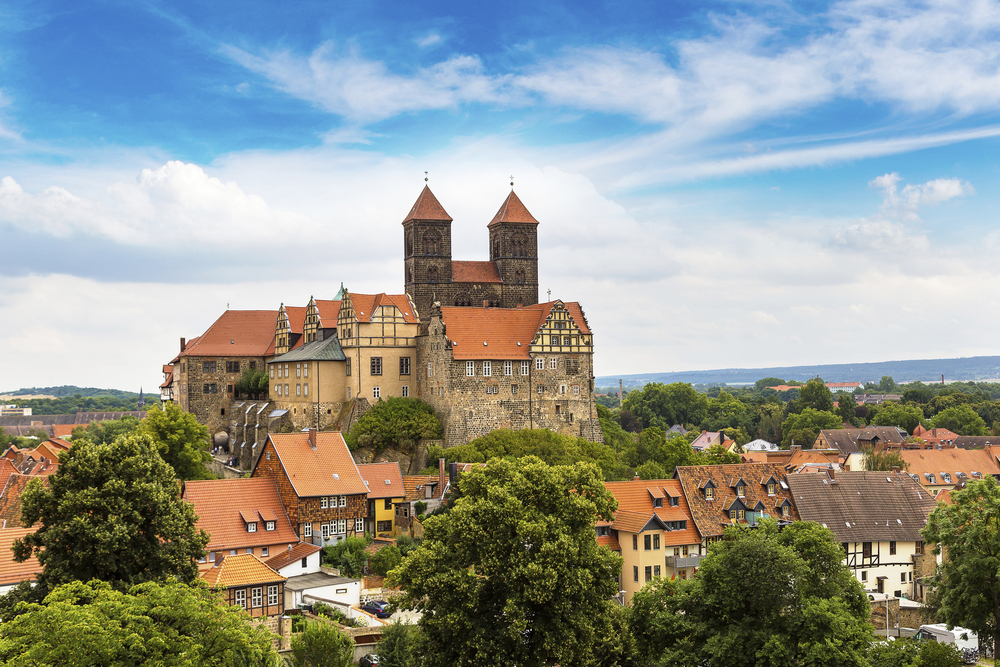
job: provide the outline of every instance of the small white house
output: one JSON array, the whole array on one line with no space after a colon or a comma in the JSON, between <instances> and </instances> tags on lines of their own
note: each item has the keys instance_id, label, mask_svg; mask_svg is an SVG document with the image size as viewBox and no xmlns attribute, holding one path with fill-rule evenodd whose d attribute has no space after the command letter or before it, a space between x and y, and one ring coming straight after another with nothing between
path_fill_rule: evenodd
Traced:
<instances>
[{"instance_id":1,"label":"small white house","mask_svg":"<svg viewBox=\"0 0 1000 667\"><path fill-rule=\"evenodd\" d=\"M277 554L268 560L266 564L283 576L289 577L320 572L321 568L322 548L308 543L301 542L296 545L289 545L288 549Z\"/></svg>"}]
</instances>

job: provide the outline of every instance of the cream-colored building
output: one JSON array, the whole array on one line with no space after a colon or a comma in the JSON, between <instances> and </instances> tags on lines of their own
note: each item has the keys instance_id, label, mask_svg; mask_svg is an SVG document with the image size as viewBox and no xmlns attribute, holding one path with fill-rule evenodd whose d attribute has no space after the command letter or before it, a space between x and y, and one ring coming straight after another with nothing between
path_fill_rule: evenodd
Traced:
<instances>
[{"instance_id":1,"label":"cream-colored building","mask_svg":"<svg viewBox=\"0 0 1000 667\"><path fill-rule=\"evenodd\" d=\"M337 334L345 356L346 399L364 398L373 403L382 398L416 396L416 339L419 323L413 304L406 295L378 294L374 295L352 294L345 291L338 315Z\"/></svg>"}]
</instances>

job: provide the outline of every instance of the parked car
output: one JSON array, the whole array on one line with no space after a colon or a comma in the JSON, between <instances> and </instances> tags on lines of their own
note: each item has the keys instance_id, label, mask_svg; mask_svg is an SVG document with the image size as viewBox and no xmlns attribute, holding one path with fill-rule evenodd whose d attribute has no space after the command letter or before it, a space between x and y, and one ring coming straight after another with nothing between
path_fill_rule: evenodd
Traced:
<instances>
[{"instance_id":1,"label":"parked car","mask_svg":"<svg viewBox=\"0 0 1000 667\"><path fill-rule=\"evenodd\" d=\"M978 660L979 645L977 635L972 630L956 626L949 630L946 624L928 624L921 625L916 636L917 640L931 640L940 643L953 644L962 651L965 664L975 664Z\"/></svg>"},{"instance_id":2,"label":"parked car","mask_svg":"<svg viewBox=\"0 0 1000 667\"><path fill-rule=\"evenodd\" d=\"M360 667L377 667L379 664L379 656L374 654L369 653L364 656L360 659L358 663Z\"/></svg>"},{"instance_id":3,"label":"parked car","mask_svg":"<svg viewBox=\"0 0 1000 667\"><path fill-rule=\"evenodd\" d=\"M375 615L378 618L387 618L392 614L389 610L389 603L382 600L378 600L376 601L369 601L361 606L362 610Z\"/></svg>"}]
</instances>

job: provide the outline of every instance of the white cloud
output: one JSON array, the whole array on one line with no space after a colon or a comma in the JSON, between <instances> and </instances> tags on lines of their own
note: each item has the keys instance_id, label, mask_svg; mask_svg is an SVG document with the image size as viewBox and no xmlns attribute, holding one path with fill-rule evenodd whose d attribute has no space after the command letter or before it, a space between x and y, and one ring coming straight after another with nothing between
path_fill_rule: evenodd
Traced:
<instances>
[{"instance_id":1,"label":"white cloud","mask_svg":"<svg viewBox=\"0 0 1000 667\"><path fill-rule=\"evenodd\" d=\"M443 41L440 35L435 33L431 33L419 39L415 40L416 44L422 48L425 48L437 45Z\"/></svg>"}]
</instances>

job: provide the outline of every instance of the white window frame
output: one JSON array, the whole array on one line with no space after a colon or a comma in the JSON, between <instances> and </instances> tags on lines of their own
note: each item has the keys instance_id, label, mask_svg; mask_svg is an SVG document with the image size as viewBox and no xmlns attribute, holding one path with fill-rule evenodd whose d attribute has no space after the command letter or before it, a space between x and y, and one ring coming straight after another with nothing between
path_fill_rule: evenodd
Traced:
<instances>
[{"instance_id":1,"label":"white window frame","mask_svg":"<svg viewBox=\"0 0 1000 667\"><path fill-rule=\"evenodd\" d=\"M506 360L508 361L504 361L504 375L509 376L513 374L513 366L512 361Z\"/></svg>"},{"instance_id":2,"label":"white window frame","mask_svg":"<svg viewBox=\"0 0 1000 667\"><path fill-rule=\"evenodd\" d=\"M286 396L290 396L289 385L288 383L284 384L284 395Z\"/></svg>"},{"instance_id":3,"label":"white window frame","mask_svg":"<svg viewBox=\"0 0 1000 667\"><path fill-rule=\"evenodd\" d=\"M308 538L312 538L312 523L310 522L303 525L303 536Z\"/></svg>"},{"instance_id":4,"label":"white window frame","mask_svg":"<svg viewBox=\"0 0 1000 667\"><path fill-rule=\"evenodd\" d=\"M373 395L373 399L379 399L380 397L380 387L376 386L377 387L373 387L372 393Z\"/></svg>"},{"instance_id":5,"label":"white window frame","mask_svg":"<svg viewBox=\"0 0 1000 667\"><path fill-rule=\"evenodd\" d=\"M538 357L535 361L535 369L538 370L544 370L545 366L545 361L543 357Z\"/></svg>"},{"instance_id":6,"label":"white window frame","mask_svg":"<svg viewBox=\"0 0 1000 667\"><path fill-rule=\"evenodd\" d=\"M265 522L265 530L268 531L274 531L276 527L275 522L273 521L269 521Z\"/></svg>"},{"instance_id":7,"label":"white window frame","mask_svg":"<svg viewBox=\"0 0 1000 667\"><path fill-rule=\"evenodd\" d=\"M301 378L301 364L296 363L296 378Z\"/></svg>"},{"instance_id":8,"label":"white window frame","mask_svg":"<svg viewBox=\"0 0 1000 667\"><path fill-rule=\"evenodd\" d=\"M408 397L409 395L408 385L403 385L401 388L401 396L404 397Z\"/></svg>"},{"instance_id":9,"label":"white window frame","mask_svg":"<svg viewBox=\"0 0 1000 667\"><path fill-rule=\"evenodd\" d=\"M248 522L247 525L247 532L252 533L258 532L257 531L257 522Z\"/></svg>"},{"instance_id":10,"label":"white window frame","mask_svg":"<svg viewBox=\"0 0 1000 667\"><path fill-rule=\"evenodd\" d=\"M483 377L491 377L492 373L492 368L491 361L482 361L483 365L482 367L483 369Z\"/></svg>"},{"instance_id":11,"label":"white window frame","mask_svg":"<svg viewBox=\"0 0 1000 667\"><path fill-rule=\"evenodd\" d=\"M328 539L330 536L330 528L329 524L325 523L321 527L321 535L324 540Z\"/></svg>"},{"instance_id":12,"label":"white window frame","mask_svg":"<svg viewBox=\"0 0 1000 667\"><path fill-rule=\"evenodd\" d=\"M552 370L556 370L558 367L558 358L554 357L549 359L549 369Z\"/></svg>"},{"instance_id":13,"label":"white window frame","mask_svg":"<svg viewBox=\"0 0 1000 667\"><path fill-rule=\"evenodd\" d=\"M573 394L575 395L579 395L580 393L580 386L578 385L573 385Z\"/></svg>"},{"instance_id":14,"label":"white window frame","mask_svg":"<svg viewBox=\"0 0 1000 667\"><path fill-rule=\"evenodd\" d=\"M301 385L302 384L298 383L296 385L296 396L301 396Z\"/></svg>"},{"instance_id":15,"label":"white window frame","mask_svg":"<svg viewBox=\"0 0 1000 667\"><path fill-rule=\"evenodd\" d=\"M466 361L466 376L471 377L475 376L475 361Z\"/></svg>"},{"instance_id":16,"label":"white window frame","mask_svg":"<svg viewBox=\"0 0 1000 667\"><path fill-rule=\"evenodd\" d=\"M327 509L328 507L328 501L327 497L321 497L320 500L320 508L323 509Z\"/></svg>"},{"instance_id":17,"label":"white window frame","mask_svg":"<svg viewBox=\"0 0 1000 667\"><path fill-rule=\"evenodd\" d=\"M309 395L309 387L308 383L304 383L303 388L303 393L304 397Z\"/></svg>"},{"instance_id":18,"label":"white window frame","mask_svg":"<svg viewBox=\"0 0 1000 667\"><path fill-rule=\"evenodd\" d=\"M347 497L346 495L342 495L340 496L339 497L339 507L346 507L347 501Z\"/></svg>"},{"instance_id":19,"label":"white window frame","mask_svg":"<svg viewBox=\"0 0 1000 667\"><path fill-rule=\"evenodd\" d=\"M252 608L259 608L263 606L263 587L252 587L251 590L251 604Z\"/></svg>"},{"instance_id":20,"label":"white window frame","mask_svg":"<svg viewBox=\"0 0 1000 667\"><path fill-rule=\"evenodd\" d=\"M303 374L303 378L308 378L308 370L309 366L308 363L306 363L302 365Z\"/></svg>"},{"instance_id":21,"label":"white window frame","mask_svg":"<svg viewBox=\"0 0 1000 667\"><path fill-rule=\"evenodd\" d=\"M362 534L364 533L364 518L355 518L355 532Z\"/></svg>"},{"instance_id":22,"label":"white window frame","mask_svg":"<svg viewBox=\"0 0 1000 667\"><path fill-rule=\"evenodd\" d=\"M524 376L529 375L530 371L530 361L521 361L521 375Z\"/></svg>"},{"instance_id":23,"label":"white window frame","mask_svg":"<svg viewBox=\"0 0 1000 667\"><path fill-rule=\"evenodd\" d=\"M433 377L433 363L431 362L427 362L427 377Z\"/></svg>"},{"instance_id":24,"label":"white window frame","mask_svg":"<svg viewBox=\"0 0 1000 667\"><path fill-rule=\"evenodd\" d=\"M268 606L274 606L278 605L278 598L279 600L278 589L279 589L278 585L269 585L267 591L267 602Z\"/></svg>"},{"instance_id":25,"label":"white window frame","mask_svg":"<svg viewBox=\"0 0 1000 667\"><path fill-rule=\"evenodd\" d=\"M235 589L235 605L240 606L244 609L247 609L247 598L246 589Z\"/></svg>"}]
</instances>

